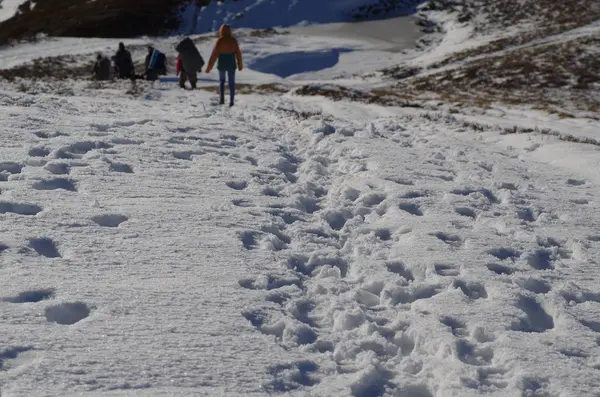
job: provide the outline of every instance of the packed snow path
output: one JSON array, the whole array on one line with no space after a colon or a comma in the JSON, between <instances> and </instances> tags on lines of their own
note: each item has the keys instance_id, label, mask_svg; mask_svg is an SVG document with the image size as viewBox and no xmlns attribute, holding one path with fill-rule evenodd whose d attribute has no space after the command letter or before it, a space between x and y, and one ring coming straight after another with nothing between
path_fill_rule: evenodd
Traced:
<instances>
[{"instance_id":1,"label":"packed snow path","mask_svg":"<svg viewBox=\"0 0 600 397\"><path fill-rule=\"evenodd\" d=\"M0 152L0 274L4 281L1 302L0 388L3 397L52 395L337 396L373 397L520 396L600 396L600 272L600 209L597 182L531 159L540 142L521 148L503 146L497 138L390 109L289 98L245 96L233 109L212 106L209 94L160 89L142 99L116 99L105 94L69 97L7 93L1 97L2 137Z\"/></svg>"}]
</instances>

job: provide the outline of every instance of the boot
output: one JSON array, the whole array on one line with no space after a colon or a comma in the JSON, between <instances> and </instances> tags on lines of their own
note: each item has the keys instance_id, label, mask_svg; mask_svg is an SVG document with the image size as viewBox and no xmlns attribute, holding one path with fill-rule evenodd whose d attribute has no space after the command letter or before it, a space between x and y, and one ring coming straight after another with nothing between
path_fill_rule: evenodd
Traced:
<instances>
[{"instance_id":1,"label":"boot","mask_svg":"<svg viewBox=\"0 0 600 397\"><path fill-rule=\"evenodd\" d=\"M219 104L222 105L225 103L224 96L224 82L221 82L220 89L220 100Z\"/></svg>"},{"instance_id":2,"label":"boot","mask_svg":"<svg viewBox=\"0 0 600 397\"><path fill-rule=\"evenodd\" d=\"M230 103L229 105L230 107L234 106L234 94L232 93L230 93Z\"/></svg>"}]
</instances>

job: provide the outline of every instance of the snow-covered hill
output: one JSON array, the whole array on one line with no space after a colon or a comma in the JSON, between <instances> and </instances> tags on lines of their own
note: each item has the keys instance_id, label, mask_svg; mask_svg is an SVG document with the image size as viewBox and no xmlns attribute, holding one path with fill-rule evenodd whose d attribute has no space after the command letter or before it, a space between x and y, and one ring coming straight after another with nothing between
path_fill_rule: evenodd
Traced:
<instances>
[{"instance_id":1,"label":"snow-covered hill","mask_svg":"<svg viewBox=\"0 0 600 397\"><path fill-rule=\"evenodd\" d=\"M600 397L600 161L597 117L574 102L577 111L568 116L493 101L476 108L469 99L504 93L486 90L500 71L507 82L525 81L522 91L541 92L527 81L553 77L543 59L549 53L556 69L579 77L583 65L593 65L598 24L592 22L515 44L513 35L503 35L500 24L482 32L479 19L462 22L473 3L497 10L491 1L468 0L430 3L417 17L428 34L412 29L414 18L269 30L235 29L247 66L237 76L239 94L233 109L216 105L217 73L201 73L197 91L180 90L172 73L179 36L124 39L139 69L149 42L168 54L170 74L157 82L89 82L90 64L97 52L112 53L118 40L49 37L0 49L0 280L0 396L5 397L77 396L436 397ZM248 24L276 3L240 2L205 9L210 21L227 21L244 7ZM578 89L573 77L562 90L544 91L594 102L595 72L591 69ZM390 30L405 37L386 40L379 34L391 20L411 23L411 28ZM213 33L192 36L206 58L214 45ZM463 96L460 106L443 96L453 80ZM527 60L543 69L516 71ZM207 21L196 15L190 29L196 30ZM350 2L328 3L334 21L336 7ZM301 1L293 15L304 18ZM564 63L571 54L580 62Z\"/></svg>"},{"instance_id":2,"label":"snow-covered hill","mask_svg":"<svg viewBox=\"0 0 600 397\"><path fill-rule=\"evenodd\" d=\"M124 96L118 86L90 91L74 83L71 95L19 93L5 88L0 109L4 122L0 152L0 273L2 278L0 344L2 396L308 396L455 397L481 396L599 396L600 344L599 243L600 211L597 149L536 136L500 136L493 129L476 133L458 124L415 111L287 96L240 96L237 107L227 110L214 105L214 93L180 91L164 83L136 98Z\"/></svg>"}]
</instances>

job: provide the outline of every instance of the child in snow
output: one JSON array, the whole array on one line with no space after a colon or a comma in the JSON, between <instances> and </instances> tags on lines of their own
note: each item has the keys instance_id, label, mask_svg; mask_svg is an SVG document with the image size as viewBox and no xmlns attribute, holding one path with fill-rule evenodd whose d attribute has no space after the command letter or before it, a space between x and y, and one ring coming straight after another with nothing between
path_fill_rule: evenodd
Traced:
<instances>
[{"instance_id":1,"label":"child in snow","mask_svg":"<svg viewBox=\"0 0 600 397\"><path fill-rule=\"evenodd\" d=\"M219 37L216 42L207 67L205 72L209 74L218 58L217 70L219 70L220 84L220 104L224 104L224 92L226 75L229 84L230 96L230 106L234 106L235 88L235 75L236 67L240 72L243 68L242 55L237 40L233 37L231 27L227 24L223 24L219 30Z\"/></svg>"},{"instance_id":2,"label":"child in snow","mask_svg":"<svg viewBox=\"0 0 600 397\"><path fill-rule=\"evenodd\" d=\"M185 88L185 83L186 79L189 79L192 89L196 89L197 79L196 72L190 73L186 72L183 67L183 63L180 56L178 56L176 66L176 75L179 76L179 85L181 88Z\"/></svg>"}]
</instances>

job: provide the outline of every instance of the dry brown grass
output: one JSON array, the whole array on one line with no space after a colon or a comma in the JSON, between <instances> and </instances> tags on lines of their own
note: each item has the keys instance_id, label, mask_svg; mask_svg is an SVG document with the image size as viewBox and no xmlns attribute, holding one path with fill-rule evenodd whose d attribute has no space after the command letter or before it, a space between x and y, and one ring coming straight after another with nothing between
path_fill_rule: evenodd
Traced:
<instances>
[{"instance_id":1,"label":"dry brown grass","mask_svg":"<svg viewBox=\"0 0 600 397\"><path fill-rule=\"evenodd\" d=\"M545 109L553 109L564 114L572 114L576 109L592 113L597 112L600 107L600 96L598 92L600 85L600 36L579 38L564 42L520 48L501 55L491 56L468 62L455 68L412 78L398 83L397 88L419 97L424 92L432 92L438 94L440 99L454 103L475 104L482 107L495 102L503 102L509 104L535 104Z\"/></svg>"},{"instance_id":2,"label":"dry brown grass","mask_svg":"<svg viewBox=\"0 0 600 397\"><path fill-rule=\"evenodd\" d=\"M275 94L281 94L289 92L290 88L286 86L279 84L275 83L265 84L260 84L256 85L252 84L236 83L236 92L239 94L258 94L262 95ZM204 91L219 93L219 86L202 86L197 88Z\"/></svg>"},{"instance_id":3,"label":"dry brown grass","mask_svg":"<svg viewBox=\"0 0 600 397\"><path fill-rule=\"evenodd\" d=\"M81 64L79 57L69 55L35 59L32 63L17 66L9 69L0 70L0 77L9 81L13 81L19 78L32 80L47 79L53 79L62 80L70 78L83 78L91 76L93 64L93 60L88 64Z\"/></svg>"},{"instance_id":4,"label":"dry brown grass","mask_svg":"<svg viewBox=\"0 0 600 397\"><path fill-rule=\"evenodd\" d=\"M482 45L452 54L441 61L429 67L437 68L480 55L489 54L514 47L529 43L536 40L588 25L592 22L600 19L600 2L596 0L449 0L432 0L425 9L441 9L454 11L458 14L457 19L461 22L468 22L477 34L494 33L503 32L509 30L510 34Z\"/></svg>"},{"instance_id":5,"label":"dry brown grass","mask_svg":"<svg viewBox=\"0 0 600 397\"><path fill-rule=\"evenodd\" d=\"M526 24L536 28L546 28L558 26L563 26L568 29L586 25L598 19L600 11L600 3L596 0L431 0L424 10L447 10L457 12L459 21L471 23L477 33L495 32L500 29L513 28L518 25Z\"/></svg>"},{"instance_id":6,"label":"dry brown grass","mask_svg":"<svg viewBox=\"0 0 600 397\"><path fill-rule=\"evenodd\" d=\"M323 96L335 101L344 100L348 100L370 104L375 104L385 106L393 106L422 108L421 102L411 100L411 96L401 94L400 91L377 89L368 91L353 89L341 86L327 85L306 85L294 90L295 94L303 96Z\"/></svg>"},{"instance_id":7,"label":"dry brown grass","mask_svg":"<svg viewBox=\"0 0 600 397\"><path fill-rule=\"evenodd\" d=\"M377 18L382 18L392 16L412 14L416 12L416 7L420 4L425 2L427 0L373 0L370 4L366 4L350 11L350 14L354 20L365 20Z\"/></svg>"}]
</instances>

